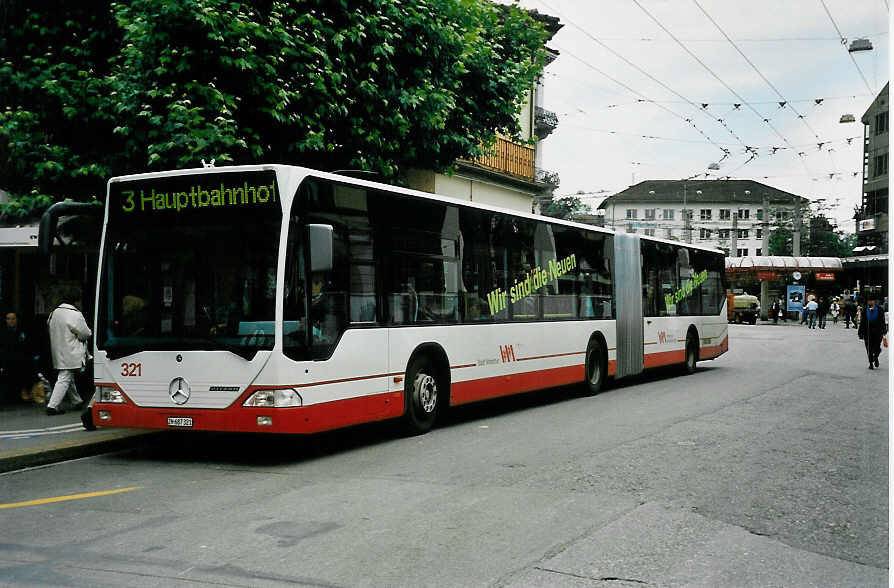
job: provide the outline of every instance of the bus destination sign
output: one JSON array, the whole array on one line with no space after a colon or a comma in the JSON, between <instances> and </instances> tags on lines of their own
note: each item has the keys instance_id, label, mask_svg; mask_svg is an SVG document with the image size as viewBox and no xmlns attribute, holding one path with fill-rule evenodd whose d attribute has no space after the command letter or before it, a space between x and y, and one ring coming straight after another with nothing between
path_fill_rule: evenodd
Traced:
<instances>
[{"instance_id":1,"label":"bus destination sign","mask_svg":"<svg viewBox=\"0 0 894 588\"><path fill-rule=\"evenodd\" d=\"M202 174L164 177L113 184L112 193L112 209L125 218L190 213L202 215L214 211L235 211L253 208L265 208L273 205L279 212L279 203L275 172L271 171L262 172Z\"/></svg>"}]
</instances>

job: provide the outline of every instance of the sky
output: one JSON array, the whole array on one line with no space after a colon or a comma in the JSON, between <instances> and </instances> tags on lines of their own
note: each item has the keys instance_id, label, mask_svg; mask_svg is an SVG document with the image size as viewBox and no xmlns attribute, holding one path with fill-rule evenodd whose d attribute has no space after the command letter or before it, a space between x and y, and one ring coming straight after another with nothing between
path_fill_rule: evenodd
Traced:
<instances>
[{"instance_id":1,"label":"sky","mask_svg":"<svg viewBox=\"0 0 894 588\"><path fill-rule=\"evenodd\" d=\"M558 172L561 183L554 196L576 195L591 206L637 182L653 179L716 178L751 179L819 202L843 231L854 232L853 209L861 202L863 126L859 120L889 79L889 0L520 0L520 7L559 17L564 26L547 45L561 54L544 72L544 107L558 114L558 128L540 144L543 169ZM869 39L872 51L848 52L854 39ZM840 123L844 114L852 114L857 122Z\"/></svg>"}]
</instances>

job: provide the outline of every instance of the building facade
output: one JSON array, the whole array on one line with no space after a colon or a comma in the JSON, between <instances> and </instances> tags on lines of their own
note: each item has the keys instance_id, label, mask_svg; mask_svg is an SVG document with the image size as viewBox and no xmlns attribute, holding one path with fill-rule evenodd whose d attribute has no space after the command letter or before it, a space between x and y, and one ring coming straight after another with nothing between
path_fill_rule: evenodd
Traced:
<instances>
[{"instance_id":1,"label":"building facade","mask_svg":"<svg viewBox=\"0 0 894 588\"><path fill-rule=\"evenodd\" d=\"M781 226L794 231L801 231L799 220L808 208L809 201L805 198L750 180L650 180L638 183L615 195L608 197L599 207L598 215L602 217L602 225L615 230L652 236L718 248L733 257L769 255L765 232ZM763 207L765 198L768 206L768 219L764 219Z\"/></svg>"},{"instance_id":2,"label":"building facade","mask_svg":"<svg viewBox=\"0 0 894 588\"><path fill-rule=\"evenodd\" d=\"M888 187L889 87L887 83L884 88L861 118L864 128L863 188L861 206L856 215L857 227L857 246L865 248L856 253L879 254L888 253Z\"/></svg>"}]
</instances>

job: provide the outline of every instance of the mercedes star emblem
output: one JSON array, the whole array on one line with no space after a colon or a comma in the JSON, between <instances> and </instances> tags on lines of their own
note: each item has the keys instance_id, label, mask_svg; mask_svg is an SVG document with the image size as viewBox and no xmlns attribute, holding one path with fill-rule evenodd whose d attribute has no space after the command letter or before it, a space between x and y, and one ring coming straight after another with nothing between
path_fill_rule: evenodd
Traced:
<instances>
[{"instance_id":1,"label":"mercedes star emblem","mask_svg":"<svg viewBox=\"0 0 894 588\"><path fill-rule=\"evenodd\" d=\"M170 382L169 389L169 396L175 404L181 405L186 403L190 396L190 387L188 382L182 377L177 377Z\"/></svg>"}]
</instances>

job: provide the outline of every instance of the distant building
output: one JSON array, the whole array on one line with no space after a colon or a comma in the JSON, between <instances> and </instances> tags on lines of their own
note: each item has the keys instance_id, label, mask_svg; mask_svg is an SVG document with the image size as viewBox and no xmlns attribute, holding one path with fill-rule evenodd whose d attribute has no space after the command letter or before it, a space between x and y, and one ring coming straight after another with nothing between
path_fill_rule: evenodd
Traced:
<instances>
[{"instance_id":1,"label":"distant building","mask_svg":"<svg viewBox=\"0 0 894 588\"><path fill-rule=\"evenodd\" d=\"M864 128L864 146L863 189L861 206L855 217L857 224L857 255L888 253L888 193L889 85L887 84L861 118Z\"/></svg>"},{"instance_id":2,"label":"distant building","mask_svg":"<svg viewBox=\"0 0 894 588\"><path fill-rule=\"evenodd\" d=\"M738 257L769 255L764 249L763 231L767 229L763 221L762 201L766 195L769 206L769 226L792 225L798 210L806 213L809 203L808 199L750 180L651 180L638 183L600 203L598 214L603 218L603 226L618 230L713 247L726 251L729 256Z\"/></svg>"}]
</instances>

